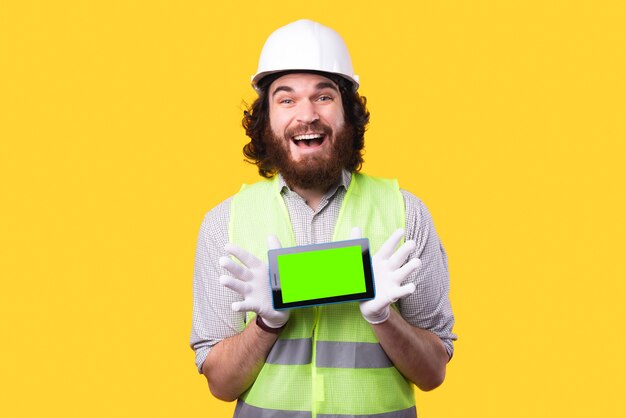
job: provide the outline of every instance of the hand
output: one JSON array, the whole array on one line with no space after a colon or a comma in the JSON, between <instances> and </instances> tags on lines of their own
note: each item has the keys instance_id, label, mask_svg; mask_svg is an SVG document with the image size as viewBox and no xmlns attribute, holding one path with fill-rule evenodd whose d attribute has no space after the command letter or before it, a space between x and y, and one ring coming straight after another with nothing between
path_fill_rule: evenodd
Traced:
<instances>
[{"instance_id":1,"label":"hand","mask_svg":"<svg viewBox=\"0 0 626 418\"><path fill-rule=\"evenodd\" d=\"M242 264L237 263L229 257L224 256L219 259L219 264L227 270L233 277L225 275L220 276L220 283L242 296L244 300L240 302L234 302L231 307L234 311L241 312L251 311L256 313L266 325L272 328L279 328L286 324L289 318L289 311L277 311L273 309L267 262L262 261L247 251L229 242L225 247L227 253L237 258ZM277 236L268 236L268 249L282 248Z\"/></svg>"},{"instance_id":2,"label":"hand","mask_svg":"<svg viewBox=\"0 0 626 418\"><path fill-rule=\"evenodd\" d=\"M390 305L399 299L413 293L416 289L413 283L400 286L404 280L422 264L418 258L411 259L403 266L404 262L416 246L415 241L411 240L405 242L398 250L394 251L406 231L398 228L390 237L373 257L372 261L375 284L375 298L371 300L360 302L360 309L364 319L373 324L379 324L385 322L390 316ZM361 230L358 228L352 228L351 238L361 238Z\"/></svg>"}]
</instances>

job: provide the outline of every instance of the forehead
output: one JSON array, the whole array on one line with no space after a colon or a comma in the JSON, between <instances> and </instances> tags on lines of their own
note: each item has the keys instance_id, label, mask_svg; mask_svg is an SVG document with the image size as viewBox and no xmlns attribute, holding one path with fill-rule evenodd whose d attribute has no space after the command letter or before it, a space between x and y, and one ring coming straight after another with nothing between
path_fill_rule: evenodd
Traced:
<instances>
[{"instance_id":1,"label":"forehead","mask_svg":"<svg viewBox=\"0 0 626 418\"><path fill-rule=\"evenodd\" d=\"M269 87L269 93L272 94L278 87L288 87L294 91L311 89L309 90L316 90L320 88L327 88L331 86L338 92L339 88L335 82L329 78L319 74L307 73L289 73L278 78L271 83Z\"/></svg>"}]
</instances>

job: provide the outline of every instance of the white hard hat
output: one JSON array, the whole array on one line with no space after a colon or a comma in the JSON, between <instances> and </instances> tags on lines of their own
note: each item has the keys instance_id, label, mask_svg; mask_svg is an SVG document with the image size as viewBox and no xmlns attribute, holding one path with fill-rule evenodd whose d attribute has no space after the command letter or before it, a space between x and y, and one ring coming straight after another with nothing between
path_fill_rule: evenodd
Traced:
<instances>
[{"instance_id":1,"label":"white hard hat","mask_svg":"<svg viewBox=\"0 0 626 418\"><path fill-rule=\"evenodd\" d=\"M252 85L258 92L258 84L262 78L274 73L296 70L317 71L340 75L352 83L354 92L359 88L359 77L354 74L351 59L346 44L338 33L332 29L313 21L302 19L282 27L273 32L265 42L260 57L257 72L252 78Z\"/></svg>"}]
</instances>

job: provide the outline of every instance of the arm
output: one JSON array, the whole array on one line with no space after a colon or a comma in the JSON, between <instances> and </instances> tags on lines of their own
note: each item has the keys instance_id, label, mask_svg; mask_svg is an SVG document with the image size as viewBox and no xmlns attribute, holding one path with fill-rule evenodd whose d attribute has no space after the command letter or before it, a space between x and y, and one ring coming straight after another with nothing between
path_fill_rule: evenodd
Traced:
<instances>
[{"instance_id":1,"label":"arm","mask_svg":"<svg viewBox=\"0 0 626 418\"><path fill-rule=\"evenodd\" d=\"M269 348L263 350L266 344L270 347L276 337L259 329L255 324L245 325L245 312L237 312L232 309L232 304L242 302L244 298L220 284L220 277L229 273L217 261L228 254L225 249L228 239L228 228L231 199L228 199L207 213L202 223L197 243L194 269L193 292L193 319L190 344L196 354L196 367L207 378L210 390L217 398L228 401L236 398L254 379L259 369L254 366L256 358L264 358ZM264 342L267 338L272 342ZM248 368L248 373L243 372Z\"/></svg>"},{"instance_id":2,"label":"arm","mask_svg":"<svg viewBox=\"0 0 626 418\"><path fill-rule=\"evenodd\" d=\"M220 257L227 255L224 247L228 241L228 229L230 206L230 198L214 208L205 216L200 229L196 249L193 279L193 318L191 331L190 344L196 355L195 360L198 372L202 373L203 364L209 353L218 343L242 332L245 328L245 314L233 311L230 305L243 299L240 296L221 285L219 281L219 276L228 273L217 263Z\"/></svg>"},{"instance_id":3,"label":"arm","mask_svg":"<svg viewBox=\"0 0 626 418\"><path fill-rule=\"evenodd\" d=\"M390 305L399 299L415 292L416 287L414 283L401 284L422 265L418 258L412 258L404 262L417 245L413 240L407 241L396 250L396 248L404 234L404 230L400 229L395 231L372 258L375 279L376 295L374 299L360 303L361 312L365 320L370 323L383 349L398 370L422 390L432 390L441 384L445 375L445 366L447 362L447 353L439 337L426 330L415 327L406 322ZM360 230L356 227L353 231L353 236L360 235Z\"/></svg>"},{"instance_id":4,"label":"arm","mask_svg":"<svg viewBox=\"0 0 626 418\"><path fill-rule=\"evenodd\" d=\"M236 399L253 383L261 369L269 352L289 318L289 312L275 311L272 307L268 276L268 268L266 264L244 249L232 244L227 244L225 248L228 253L238 259L242 264L237 263L229 257L220 257L219 263L230 275L221 275L220 283L243 297L243 301L232 303L232 310L240 312L255 312L258 319L264 324L263 328L255 321L247 326L243 332L218 343L209 354L202 368L202 372L206 377L211 391L217 398L228 401ZM276 237L272 236L267 238L269 249L281 247Z\"/></svg>"},{"instance_id":5,"label":"arm","mask_svg":"<svg viewBox=\"0 0 626 418\"><path fill-rule=\"evenodd\" d=\"M457 338L452 332L454 320L449 298L449 278L447 258L435 229L431 215L425 205L411 193L403 191L406 207L406 235L408 240L415 241L416 246L408 258L420 258L420 267L403 283L413 283L417 289L412 293L398 300L399 315L393 310L388 324L384 323L385 327L384 332L380 326L372 325L384 349L399 370L422 390L432 389L442 382L445 375L446 366L453 352L453 341ZM398 357L398 349L404 346L403 354ZM393 344L389 344L389 336L393 336Z\"/></svg>"},{"instance_id":6,"label":"arm","mask_svg":"<svg viewBox=\"0 0 626 418\"><path fill-rule=\"evenodd\" d=\"M392 309L389 318L383 323L371 325L383 349L394 365L401 373L423 391L428 391L436 388L443 382L447 363L449 358L445 348L439 337L432 332L415 327L407 323L396 311Z\"/></svg>"},{"instance_id":7,"label":"arm","mask_svg":"<svg viewBox=\"0 0 626 418\"><path fill-rule=\"evenodd\" d=\"M448 297L449 281L446 257L433 226L432 219L424 205L412 195L405 193L405 201L407 205L407 238L411 238L395 251L402 234L394 233L373 258L377 293L376 300L361 303L361 310L366 320L371 323L383 349L399 371L423 390L431 390L439 386L445 378L446 365L452 355L452 342L456 337L451 331L454 321ZM397 301L401 313L389 308L390 304Z\"/></svg>"},{"instance_id":8,"label":"arm","mask_svg":"<svg viewBox=\"0 0 626 418\"><path fill-rule=\"evenodd\" d=\"M253 383L261 369L270 350L279 335L262 330L256 323L252 322L242 333L223 340L212 348L202 366L202 372L207 379L210 391L216 398L226 401L232 401L236 399Z\"/></svg>"},{"instance_id":9,"label":"arm","mask_svg":"<svg viewBox=\"0 0 626 418\"><path fill-rule=\"evenodd\" d=\"M259 306L251 306L250 301L254 299L248 292L253 285L249 280L252 270L244 268L230 259L229 255L239 256L267 276L267 268L244 251L227 245L230 203L229 199L217 206L206 215L201 226L196 249L193 288L193 318L190 344L196 354L196 364L199 371L206 377L211 391L217 398L228 401L234 400L249 387L258 374L267 355L277 338L276 334L262 330L255 322L245 327L245 311L260 311ZM267 327L279 328L289 318L287 313L277 313L272 310L261 315ZM269 243L272 247L279 247L280 243L272 237ZM228 273L243 278L242 282L228 276Z\"/></svg>"}]
</instances>

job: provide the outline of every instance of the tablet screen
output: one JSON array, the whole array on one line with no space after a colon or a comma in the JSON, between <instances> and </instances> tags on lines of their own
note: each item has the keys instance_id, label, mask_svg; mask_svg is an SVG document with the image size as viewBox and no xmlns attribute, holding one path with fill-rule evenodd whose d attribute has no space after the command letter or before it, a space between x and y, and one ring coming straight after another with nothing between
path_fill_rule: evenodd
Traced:
<instances>
[{"instance_id":1,"label":"tablet screen","mask_svg":"<svg viewBox=\"0 0 626 418\"><path fill-rule=\"evenodd\" d=\"M270 278L273 300L275 309L282 309L350 301L370 299L374 297L373 279L369 249L369 241L365 239L352 240L272 250L268 252L269 260Z\"/></svg>"}]
</instances>

